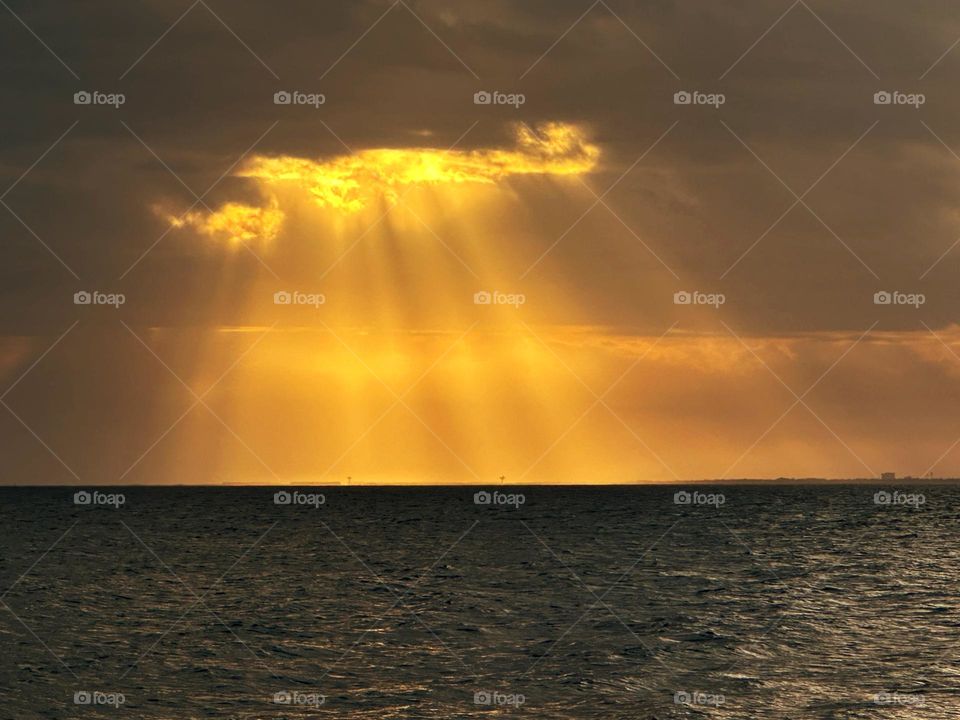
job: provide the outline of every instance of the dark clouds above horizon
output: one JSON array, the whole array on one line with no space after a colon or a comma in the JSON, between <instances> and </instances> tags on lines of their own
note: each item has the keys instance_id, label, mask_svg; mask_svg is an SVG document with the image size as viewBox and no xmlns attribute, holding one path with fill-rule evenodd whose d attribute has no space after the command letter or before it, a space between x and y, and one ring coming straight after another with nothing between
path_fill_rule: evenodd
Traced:
<instances>
[{"instance_id":1,"label":"dark clouds above horizon","mask_svg":"<svg viewBox=\"0 0 960 720\"><path fill-rule=\"evenodd\" d=\"M206 389L277 316L269 295L279 287L320 290L330 297L321 320L360 343L381 332L368 352L401 380L428 366L471 322L473 291L484 286L527 294L521 322L544 332L602 390L674 322L679 329L649 375L630 376L613 404L634 427L648 428L658 452L685 478L731 472L853 475L888 466L924 471L957 437L949 408L927 409L956 395L960 309L960 123L960 10L951 2L780 0L717 3L658 0L313 1L174 0L43 2L10 0L0 11L0 197L0 364L10 384L74 321L76 329L10 395L26 424L5 416L0 427L16 478L47 477L55 448L82 477L116 481L183 410L184 388L118 320L155 345L196 392ZM280 236L250 253L169 222L213 184L206 205L266 203L259 183L230 171L244 154L323 161L380 147L493 152L516 148L516 124L576 127L601 151L598 165L580 177L512 173L475 193L475 206L424 190L418 201L427 223L395 211L368 235L362 223L290 205ZM265 341L244 380L223 382L216 409L285 475L323 473L377 404L318 325L314 335ZM463 378L437 384L421 411L462 454L495 455L442 405L464 387L474 375L490 381L477 397L502 399L510 409L488 408L491 417L578 416L564 384L525 405L515 390L553 376L553 354L524 347L520 362L493 342L498 326L462 360ZM800 393L840 359L841 368L817 390L831 430L811 417L784 425L739 466L733 464L793 399L763 366L768 363ZM670 479L665 464L639 452L632 436L615 448L601 443L624 429L597 426L579 441L591 459L620 459L642 478ZM194 480L235 477L235 468L213 462L226 443L209 428L190 425L184 445L202 435ZM126 293L121 314L73 305L75 290L96 289ZM463 471L442 450L406 458L408 475ZM673 292L683 289L725 293L723 312L674 305ZM296 454L331 416L343 430L316 459ZM339 419L331 389L358 388L357 428ZM925 294L922 309L874 305L878 289ZM534 455L553 441L543 420L534 439L504 424L501 450L522 437ZM524 93L520 109L473 104L478 89ZM320 109L274 105L279 89L326 95ZM74 105L79 90L125 94L120 109ZM675 105L679 90L724 94L720 108ZM924 94L920 108L874 104L878 90ZM163 442L146 479L182 470ZM310 325L319 316L293 311L283 321ZM312 421L277 433L296 412ZM897 409L897 423L877 421L885 406ZM913 428L922 428L923 440L900 447ZM305 379L302 392L284 384L287 374ZM393 472L388 455L370 474ZM290 354L278 362L271 341Z\"/></svg>"},{"instance_id":2,"label":"dark clouds above horizon","mask_svg":"<svg viewBox=\"0 0 960 720\"><path fill-rule=\"evenodd\" d=\"M9 5L81 79L77 80L8 12L0 22L2 73L6 99L1 132L3 183L8 187L75 120L78 126L4 199L85 281L109 285L165 230L151 206L161 198L189 206L192 197L120 123L125 122L197 193L211 184L275 121L280 122L258 145L258 152L315 158L346 152L334 133L352 148L421 146L448 147L479 119L460 147L488 147L509 144L510 121L582 123L604 152L601 170L588 179L600 193L677 119L679 125L608 197L615 210L688 284L722 289L739 300L743 325L753 333L862 328L872 289L900 287L928 293L927 322L938 327L953 323L959 253L949 255L921 282L919 278L960 235L955 208L960 164L931 133L958 149L956 76L960 71L960 53L950 53L920 81L920 77L960 34L960 19L948 3L796 4L724 77L717 79L786 11L790 3L609 3L595 5L568 34L543 55L591 4L582 2L407 3L368 2L207 3L229 30L202 4L165 2L53 4L13 2ZM643 326L645 322L618 306L637 274L655 274L657 263L623 230L585 222L550 254L548 267L576 276L597 324ZM0 218L5 244L6 289L42 317L56 317L49 290L77 283L8 212ZM141 284L140 296L165 290L147 277L160 273L187 291L225 260L167 237L127 279ZM795 207L723 281L720 276L795 201L788 190L741 145L734 132L800 195L877 120L877 125L804 199L829 228L802 206ZM272 92L285 88L325 93L328 103L318 112L272 105ZM125 92L128 102L119 110L74 106L72 93L83 88ZM471 94L481 88L524 92L528 102L522 109L475 107ZM728 102L718 110L674 106L672 93L683 88L725 93ZM926 94L923 108L875 106L871 98L878 88ZM244 181L227 178L207 200L211 204L244 196ZM160 320L175 324L197 318L171 298ZM889 315L892 327L909 328L910 314ZM18 327L24 315L5 310L4 320ZM679 80L642 45L643 41L679 76ZM609 258L620 252L626 261L611 269ZM248 257L247 273L263 270ZM528 203L550 202L532 192ZM841 298L867 298L860 307ZM344 55L381 15L381 21Z\"/></svg>"}]
</instances>

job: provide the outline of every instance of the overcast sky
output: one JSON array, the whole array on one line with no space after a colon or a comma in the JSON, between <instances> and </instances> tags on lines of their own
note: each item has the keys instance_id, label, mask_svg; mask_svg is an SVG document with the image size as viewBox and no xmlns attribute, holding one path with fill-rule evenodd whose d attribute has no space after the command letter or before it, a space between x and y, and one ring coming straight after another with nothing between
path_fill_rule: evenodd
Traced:
<instances>
[{"instance_id":1,"label":"overcast sky","mask_svg":"<svg viewBox=\"0 0 960 720\"><path fill-rule=\"evenodd\" d=\"M369 481L485 482L499 477L536 482L629 482L713 477L870 476L883 471L960 475L958 276L960 231L959 16L949 2L627 2L616 0L257 2L211 0L53 3L10 0L0 15L0 175L3 293L0 309L0 364L8 391L0 423L5 483ZM277 290L324 295L322 308L275 306ZM478 290L524 296L520 307L474 305ZM124 295L120 308L74 304L79 291ZM475 104L477 91L523 94L522 106ZM324 95L321 106L275 104L279 91ZM122 106L74 103L81 91L123 96ZM678 291L723 298L721 306L676 304ZM677 92L693 93L706 104L676 104Z\"/></svg>"}]
</instances>

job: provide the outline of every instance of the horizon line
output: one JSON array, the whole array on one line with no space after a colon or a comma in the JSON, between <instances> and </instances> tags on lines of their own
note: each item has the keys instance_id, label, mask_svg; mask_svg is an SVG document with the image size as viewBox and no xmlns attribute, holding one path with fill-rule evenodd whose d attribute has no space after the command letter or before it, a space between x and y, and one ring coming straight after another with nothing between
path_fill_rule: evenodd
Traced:
<instances>
[{"instance_id":1,"label":"horizon line","mask_svg":"<svg viewBox=\"0 0 960 720\"><path fill-rule=\"evenodd\" d=\"M463 482L436 483L398 482L348 482L280 483L241 482L199 483L86 483L52 484L22 483L0 484L0 489L13 488L82 488L86 487L161 488L306 488L320 487L327 488L472 488L495 487L548 487L553 488L576 487L675 487L687 485L714 485L719 486L742 485L796 485L800 486L857 484L891 485L906 483L935 485L940 484L960 484L960 477L921 477L909 476L890 478L863 477L843 478L808 477L782 477L770 478L699 479L685 480L622 482L533 482L517 483L493 481L489 483Z\"/></svg>"}]
</instances>

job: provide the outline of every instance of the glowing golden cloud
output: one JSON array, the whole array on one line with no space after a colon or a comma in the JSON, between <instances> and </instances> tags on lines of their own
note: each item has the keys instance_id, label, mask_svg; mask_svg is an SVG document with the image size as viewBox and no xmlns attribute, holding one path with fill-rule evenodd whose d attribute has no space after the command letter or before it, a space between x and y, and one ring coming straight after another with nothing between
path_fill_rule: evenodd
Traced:
<instances>
[{"instance_id":1,"label":"glowing golden cloud","mask_svg":"<svg viewBox=\"0 0 960 720\"><path fill-rule=\"evenodd\" d=\"M159 210L174 228L189 227L206 236L236 244L266 244L277 237L286 215L281 207L290 195L279 191L286 189L302 193L319 208L354 214L378 200L396 201L402 188L414 185L453 188L470 184L492 185L508 177L521 175L566 176L587 173L597 165L600 149L588 141L583 130L576 125L554 122L541 125L535 130L520 124L515 130L516 145L509 149L462 150L429 148L375 148L324 160L317 160L299 157L254 155L236 172L235 176L254 179L265 200L263 205L228 202L209 212L192 210L180 216Z\"/></svg>"},{"instance_id":2,"label":"glowing golden cloud","mask_svg":"<svg viewBox=\"0 0 960 720\"><path fill-rule=\"evenodd\" d=\"M258 207L232 202L226 203L213 212L190 211L181 217L169 216L169 222L176 228L191 227L210 237L225 239L233 244L262 243L272 241L278 234L284 218L275 198L271 198L266 207Z\"/></svg>"},{"instance_id":3,"label":"glowing golden cloud","mask_svg":"<svg viewBox=\"0 0 960 720\"><path fill-rule=\"evenodd\" d=\"M361 209L376 198L397 199L399 188L418 184L433 185L475 183L493 183L511 175L568 175L585 173L594 168L599 156L599 148L587 142L582 130L571 124L549 123L539 127L536 132L521 124L516 131L517 146L512 149L468 150L447 150L431 148L396 149L384 148L363 150L354 154L321 161L289 156L270 157L254 156L238 172L238 176L254 178L268 185L291 183L308 191L318 205L353 212Z\"/></svg>"}]
</instances>

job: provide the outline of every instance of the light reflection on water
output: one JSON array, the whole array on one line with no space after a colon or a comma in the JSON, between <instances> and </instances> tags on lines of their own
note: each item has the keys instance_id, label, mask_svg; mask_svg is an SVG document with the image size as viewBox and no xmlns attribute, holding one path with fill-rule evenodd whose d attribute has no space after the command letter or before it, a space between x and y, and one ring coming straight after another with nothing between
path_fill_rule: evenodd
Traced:
<instances>
[{"instance_id":1,"label":"light reflection on water","mask_svg":"<svg viewBox=\"0 0 960 720\"><path fill-rule=\"evenodd\" d=\"M723 505L676 505L672 488L524 488L526 502L518 508L474 505L475 489L326 489L322 506L276 506L270 489L125 489L126 503L119 509L76 507L68 489L0 489L1 583L9 610L0 605L0 715L19 718L135 717L153 720L335 716L358 718L504 717L521 713L542 718L952 718L960 713L960 671L957 664L960 490L943 487L913 488L927 500L919 507L876 504L872 487L722 487ZM73 704L77 691L124 694L122 706Z\"/></svg>"}]
</instances>

